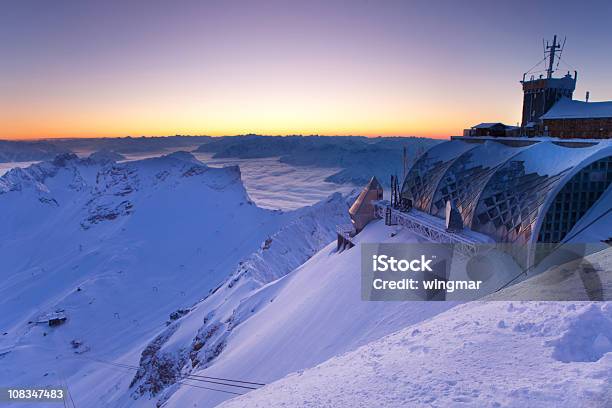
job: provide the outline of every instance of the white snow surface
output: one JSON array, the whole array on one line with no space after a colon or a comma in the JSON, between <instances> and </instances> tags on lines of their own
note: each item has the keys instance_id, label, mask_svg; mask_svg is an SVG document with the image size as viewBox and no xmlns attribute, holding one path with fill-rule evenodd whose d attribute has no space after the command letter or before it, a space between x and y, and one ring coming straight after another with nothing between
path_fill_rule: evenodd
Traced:
<instances>
[{"instance_id":1,"label":"white snow surface","mask_svg":"<svg viewBox=\"0 0 612 408\"><path fill-rule=\"evenodd\" d=\"M602 140L591 146L576 148L562 146L551 141L543 141L532 145L511 159L514 161L523 161L525 166L525 172L530 173L534 172L540 175L554 176L564 171L567 171L581 164L582 161L596 155L603 158L607 154L612 154L612 143L606 140Z\"/></svg>"},{"instance_id":2,"label":"white snow surface","mask_svg":"<svg viewBox=\"0 0 612 408\"><path fill-rule=\"evenodd\" d=\"M484 143L477 145L475 149L471 151L473 164L488 168L500 165L504 163L522 151L529 147L513 147L491 140L486 140Z\"/></svg>"},{"instance_id":3,"label":"white snow surface","mask_svg":"<svg viewBox=\"0 0 612 408\"><path fill-rule=\"evenodd\" d=\"M155 336L174 326L165 326L170 313L189 308L232 275L250 275L242 280L258 287L291 271L335 238L335 224L348 222L346 200L336 193L318 205L290 212L273 211L257 207L249 198L242 183L238 167L210 168L198 161L190 153L178 152L162 157L117 164L107 160L83 159L67 155L23 169L12 169L0 179L0 386L57 385L67 382L77 405L90 407L155 406L155 399L134 400L129 385L136 372L99 361L138 365L141 353ZM50 328L44 320L57 312L67 315L66 324ZM261 252L270 238L270 250L293 250L293 257L270 256ZM246 273L239 268L244 264L255 265Z\"/></svg>"},{"instance_id":4,"label":"white snow surface","mask_svg":"<svg viewBox=\"0 0 612 408\"><path fill-rule=\"evenodd\" d=\"M528 280L487 297L487 301L470 302L402 329L392 334L306 370L297 370L280 380L222 404L222 408L245 407L465 407L609 407L612 400L612 302L568 302L494 301L511 297L527 299L540 295L543 288L552 287L567 298L587 299L574 261ZM593 265L601 278L605 292L610 290L612 263L612 247L587 256L582 264Z\"/></svg>"},{"instance_id":5,"label":"white snow surface","mask_svg":"<svg viewBox=\"0 0 612 408\"><path fill-rule=\"evenodd\" d=\"M267 383L276 380L293 371L300 370L320 364L327 359L354 349L362 345L448 309L456 304L452 302L369 302L361 300L360 252L358 247L336 254L334 242L323 249L304 264L288 275L263 287L242 300L238 308L233 314L234 325L226 340L227 344L218 358L206 369L192 372L195 374ZM223 393L182 386L168 400L166 407L211 407L232 396ZM417 238L408 231L386 227L381 220L370 224L356 238L356 242L416 242ZM185 318L201 325L202 316L208 310L196 310Z\"/></svg>"},{"instance_id":6,"label":"white snow surface","mask_svg":"<svg viewBox=\"0 0 612 408\"><path fill-rule=\"evenodd\" d=\"M585 246L565 248L561 246L559 250L550 257L555 259L551 262L545 260L535 269L535 275L495 293L487 296L485 300L542 300L546 301L571 299L584 301L589 300L607 300L612 299L612 247L602 243ZM587 254L585 257L571 256L569 261L562 263L562 256L568 256L567 251L574 251L580 249L580 255Z\"/></svg>"},{"instance_id":7,"label":"white snow surface","mask_svg":"<svg viewBox=\"0 0 612 408\"><path fill-rule=\"evenodd\" d=\"M347 201L337 193L312 206L289 212L266 210L254 204L245 190L238 167L215 168L204 165L188 153L180 152L163 157L120 163L70 157L8 172L0 181L0 386L68 384L78 407L212 407L224 402L229 407L512 406L609 406L612 401L612 305L607 302L474 302L459 306L451 302L362 302L359 247L336 253L334 226L347 222ZM181 378L193 374L267 383L265 387L226 402L233 395L203 388L245 391ZM419 239L407 231L375 221L356 237L355 242L414 242ZM54 328L34 323L57 313L66 314L67 323ZM315 186L323 175L317 174L307 188ZM278 177L288 179L293 173L280 172ZM315 196L323 197L324 187Z\"/></svg>"},{"instance_id":8,"label":"white snow surface","mask_svg":"<svg viewBox=\"0 0 612 408\"><path fill-rule=\"evenodd\" d=\"M254 407L594 407L609 407L612 402L612 309L611 303L529 302L473 302L458 307L424 322L412 326L346 354L331 359L309 370L295 372L279 381L222 404L223 408Z\"/></svg>"},{"instance_id":9,"label":"white snow surface","mask_svg":"<svg viewBox=\"0 0 612 408\"><path fill-rule=\"evenodd\" d=\"M612 101L596 102L587 102L566 98L562 98L547 112L539 119L566 119L589 118L608 118L612 117Z\"/></svg>"}]
</instances>

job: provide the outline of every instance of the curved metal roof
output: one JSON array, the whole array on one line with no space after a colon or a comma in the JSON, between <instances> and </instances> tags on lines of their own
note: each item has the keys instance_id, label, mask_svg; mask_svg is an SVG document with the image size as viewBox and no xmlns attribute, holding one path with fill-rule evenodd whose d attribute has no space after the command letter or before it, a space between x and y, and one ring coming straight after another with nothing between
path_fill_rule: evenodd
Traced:
<instances>
[{"instance_id":1,"label":"curved metal roof","mask_svg":"<svg viewBox=\"0 0 612 408\"><path fill-rule=\"evenodd\" d=\"M497 169L508 161L511 157L532 146L524 147L512 147L492 141L487 141L468 151L457 158L447 170L441 179L434 194L432 204L429 211L433 215L444 217L444 211L447 200L453 202L461 214L465 226L471 226L474 212L483 188Z\"/></svg>"},{"instance_id":2,"label":"curved metal roof","mask_svg":"<svg viewBox=\"0 0 612 408\"><path fill-rule=\"evenodd\" d=\"M460 141L453 140L435 145L420 156L411 168L406 176L402 188L402 196L411 200L415 208L429 213L434 193L441 178L457 158L467 151L475 148L479 145Z\"/></svg>"},{"instance_id":3,"label":"curved metal roof","mask_svg":"<svg viewBox=\"0 0 612 408\"><path fill-rule=\"evenodd\" d=\"M462 215L465 226L490 236L499 242L509 242L526 243L535 240L543 218L552 199L577 170L602 157L612 156L612 141L603 141L591 145L577 144L573 148L550 141L539 141L527 146L512 146L505 144L503 138L498 141L490 140L474 143L455 139L435 146L424 154L413 166L407 175L402 188L402 196L413 200L414 207L443 219L446 201L453 201Z\"/></svg>"}]
</instances>

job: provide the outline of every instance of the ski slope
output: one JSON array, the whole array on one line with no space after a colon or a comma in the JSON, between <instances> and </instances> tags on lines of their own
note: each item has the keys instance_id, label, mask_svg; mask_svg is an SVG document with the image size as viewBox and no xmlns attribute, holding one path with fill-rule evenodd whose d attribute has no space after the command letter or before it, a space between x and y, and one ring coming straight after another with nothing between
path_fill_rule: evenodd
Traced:
<instances>
[{"instance_id":1,"label":"ski slope","mask_svg":"<svg viewBox=\"0 0 612 408\"><path fill-rule=\"evenodd\" d=\"M542 295L544 288L553 288L567 298L587 298L579 276L584 273L571 262L489 296L487 300L464 304L424 321L407 327L346 354L334 357L308 370L297 370L281 380L222 404L222 408L245 407L372 407L446 407L450 406L481 407L609 407L612 401L612 302L575 302L495 301L512 297L527 298ZM592 267L588 274L598 273L607 294L612 280L612 247L587 256L584 262Z\"/></svg>"}]
</instances>

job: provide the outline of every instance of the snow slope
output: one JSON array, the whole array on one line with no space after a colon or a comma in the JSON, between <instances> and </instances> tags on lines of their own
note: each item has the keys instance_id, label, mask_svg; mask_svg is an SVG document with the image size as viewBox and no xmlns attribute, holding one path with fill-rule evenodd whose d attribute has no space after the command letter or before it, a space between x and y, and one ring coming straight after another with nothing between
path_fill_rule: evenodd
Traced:
<instances>
[{"instance_id":1,"label":"snow slope","mask_svg":"<svg viewBox=\"0 0 612 408\"><path fill-rule=\"evenodd\" d=\"M588 249L593 252L586 256L571 255L572 260L561 264L561 256L557 257L549 268L530 278L514 284L501 291L487 296L485 300L542 300L551 301L576 300L585 301L589 300L608 301L612 298L612 247L602 243L600 245L590 244Z\"/></svg>"},{"instance_id":2,"label":"snow slope","mask_svg":"<svg viewBox=\"0 0 612 408\"><path fill-rule=\"evenodd\" d=\"M514 297L529 299L546 293L542 288L553 289L567 298L588 299L577 275L583 275L572 261L487 297L487 300L463 304L423 322L409 326L349 353L334 357L311 369L297 371L278 381L221 405L225 408L240 407L369 407L373 406L396 407L442 407L455 406L478 407L608 407L612 402L612 302L568 302L494 301ZM587 256L582 263L593 266L603 281L604 291L609 290L612 270L612 247Z\"/></svg>"},{"instance_id":3,"label":"snow slope","mask_svg":"<svg viewBox=\"0 0 612 408\"><path fill-rule=\"evenodd\" d=\"M360 283L360 253L358 247L337 254L333 242L290 274L265 286L242 299L238 307L217 316L221 321L229 320L231 327L229 333L223 328L225 334L223 352L208 366L192 372L194 374L267 383L278 379L291 372L314 366L334 356L348 351L452 307L455 303L447 302L365 302L361 300ZM173 392L164 407L212 407L232 395L182 386ZM416 237L405 231L393 236L389 228L379 221L371 223L357 238L359 242L397 242L416 241ZM202 322L203 316L210 308L193 312L184 319L191 319L189 333ZM172 348L177 348L172 336L168 341ZM180 337L180 328L175 335Z\"/></svg>"},{"instance_id":4,"label":"snow slope","mask_svg":"<svg viewBox=\"0 0 612 408\"><path fill-rule=\"evenodd\" d=\"M0 178L0 370L0 385L56 385L67 381L78 406L132 406L130 383L135 372L101 364L96 360L119 361L137 365L142 352L154 338L176 319L172 312L188 309L233 274L245 263L257 263L259 254L270 238L279 237L294 244L295 257L283 266L260 268L252 275L258 279L275 279L301 263L333 238L335 225L346 220L347 202L337 193L316 207L290 212L273 211L260 208L251 202L241 181L239 167L209 168L188 153L178 152L163 157L117 164L107 159L80 159L70 154L23 169L13 169ZM67 316L66 324L50 329L44 319L59 311ZM142 400L143 406L154 406L154 400ZM313 220L307 226L303 219Z\"/></svg>"},{"instance_id":5,"label":"snow slope","mask_svg":"<svg viewBox=\"0 0 612 408\"><path fill-rule=\"evenodd\" d=\"M267 238L258 251L240 261L237 269L223 284L213 290L211 294L190 309L189 313L155 336L148 347L154 353L144 352L140 361L140 369L134 378L130 393L133 398L145 400L154 397L161 401L168 399L177 388L179 379L216 363L217 358L232 352L225 349L231 342L234 329L250 317L255 309L245 305L257 298L261 288L268 283L283 277L303 263L329 242L335 231L335 222L346 222L348 203L338 194L334 194L328 200L295 212L295 219ZM125 405L132 406L131 400Z\"/></svg>"},{"instance_id":6,"label":"snow slope","mask_svg":"<svg viewBox=\"0 0 612 408\"><path fill-rule=\"evenodd\" d=\"M609 303L525 302L473 302L458 307L422 323L412 326L346 354L332 359L310 370L296 372L277 382L223 404L222 408L245 407L454 407L609 407L612 402L612 308Z\"/></svg>"}]
</instances>

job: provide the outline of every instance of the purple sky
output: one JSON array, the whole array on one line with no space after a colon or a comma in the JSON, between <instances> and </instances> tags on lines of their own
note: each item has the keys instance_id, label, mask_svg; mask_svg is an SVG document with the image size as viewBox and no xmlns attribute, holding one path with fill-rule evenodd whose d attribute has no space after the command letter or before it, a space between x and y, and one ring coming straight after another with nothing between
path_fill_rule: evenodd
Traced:
<instances>
[{"instance_id":1,"label":"purple sky","mask_svg":"<svg viewBox=\"0 0 612 408\"><path fill-rule=\"evenodd\" d=\"M3 1L0 28L0 138L176 134L294 133L449 136L481 121L502 121L513 124L520 120L522 74L542 57L542 38L557 34L568 39L563 58L580 72L575 98L582 99L588 89L592 100L612 100L612 1L569 2L425 1L104 1Z\"/></svg>"}]
</instances>

